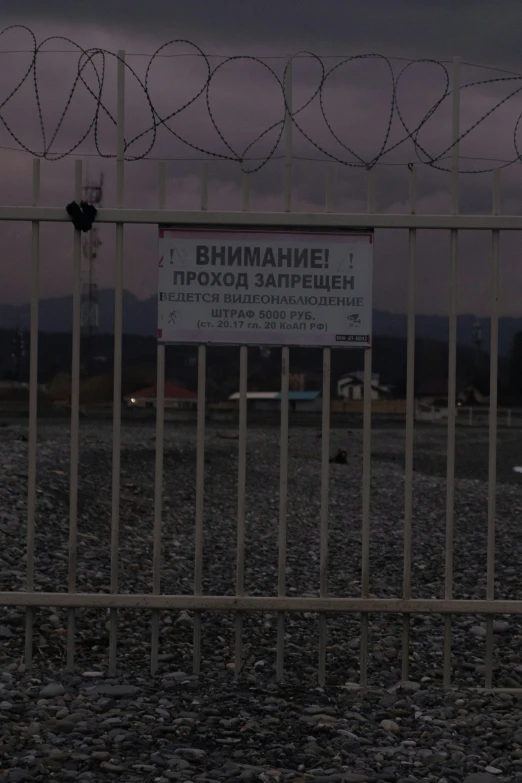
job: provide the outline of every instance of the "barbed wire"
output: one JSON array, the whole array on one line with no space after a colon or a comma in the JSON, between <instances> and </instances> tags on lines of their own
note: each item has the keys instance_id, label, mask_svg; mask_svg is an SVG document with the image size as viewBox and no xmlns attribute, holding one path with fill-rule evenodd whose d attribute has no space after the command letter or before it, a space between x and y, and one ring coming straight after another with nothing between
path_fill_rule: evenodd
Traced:
<instances>
[{"instance_id":1,"label":"barbed wire","mask_svg":"<svg viewBox=\"0 0 522 783\"><path fill-rule=\"evenodd\" d=\"M306 51L297 52L292 57L240 55L207 55L196 43L182 39L174 39L162 45L151 55L133 54L148 59L143 80L126 58L123 62L145 99L151 122L143 131L124 141L124 158L129 161L154 159L151 154L157 142L159 129L164 129L187 148L203 157L170 158L174 160L209 160L235 162L245 172L252 173L261 169L270 161L282 158L277 153L287 121L324 157L315 159L293 154L293 159L332 162L352 168L371 169L378 165L405 165L385 160L389 155L411 141L417 163L442 171L451 172L450 154L458 143L467 137L499 109L522 91L522 75L509 71L468 63L469 67L479 67L505 74L464 84L462 90L489 85L514 85L512 89L439 153L430 152L420 140L420 133L435 116L445 101L452 95L447 61L387 57L379 53L358 54L351 56L319 55ZM39 43L30 28L14 24L0 31L0 38L13 30L24 31L31 39L32 48L0 51L0 55L22 53L31 55L29 65L17 83L0 102L0 121L19 149L37 157L55 161L77 153L83 143L92 135L96 152L82 154L114 159L117 154L102 150L100 121L106 120L116 128L116 118L106 104L107 62L120 59L117 53L101 48L85 49L66 36L52 36ZM342 67L348 63L375 61L384 66L389 80L390 102L383 125L384 131L379 151L367 159L345 142L334 128L325 100L325 88ZM255 63L262 68L277 89L280 118L266 127L238 153L216 120L213 97L216 78L227 65L240 62ZM151 70L159 58L196 56L205 65L205 78L194 94L181 105L164 115L154 105L151 95ZM55 52L77 55L76 73L60 116L52 132L48 132L42 107L38 68L38 56ZM442 76L443 89L421 119L412 128L408 123L398 97L400 87L411 69L420 65L433 66ZM28 82L32 83L36 105L41 142L41 148L32 147L22 141L19 134L5 116L5 109ZM227 151L220 152L200 146L173 128L170 122L202 100L215 133ZM86 128L66 150L55 151L54 145L71 109L74 95L84 88L94 103L94 112ZM292 61L304 58L311 60L318 66L320 77L309 98L296 108L291 108L285 87ZM495 163L494 167L459 168L461 173L485 173L497 168L504 168L522 160L518 142L518 133L522 118L521 110L513 129L514 157L507 159L460 155L459 159ZM305 110L317 104L326 129L340 151L336 154L319 142L303 118ZM252 157L253 146L263 141L268 141L269 151L261 157ZM268 63L269 59L286 60L282 79ZM167 54L166 50L175 43L189 48L189 54ZM390 140L395 119L401 124L401 138L397 141ZM45 49L50 43L70 45L73 49ZM135 146L144 141L145 150L138 153ZM393 61L405 63L395 72ZM87 81L87 74L94 78L95 87ZM333 58L338 60L327 67L324 62ZM209 60L217 58L221 60L213 66ZM167 160L163 155L155 159Z\"/></svg>"}]
</instances>

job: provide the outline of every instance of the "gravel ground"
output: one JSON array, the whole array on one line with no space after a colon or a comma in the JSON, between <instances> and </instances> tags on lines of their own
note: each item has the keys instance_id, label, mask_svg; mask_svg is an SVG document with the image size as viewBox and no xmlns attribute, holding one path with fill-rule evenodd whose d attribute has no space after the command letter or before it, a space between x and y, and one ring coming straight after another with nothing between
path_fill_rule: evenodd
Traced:
<instances>
[{"instance_id":1,"label":"gravel ground","mask_svg":"<svg viewBox=\"0 0 522 783\"><path fill-rule=\"evenodd\" d=\"M107 678L108 617L101 611L77 610L76 671L64 675L66 612L48 609L35 612L34 666L29 673L23 665L24 611L0 609L0 780L119 781L362 781L522 781L522 705L517 694L473 692L484 680L484 617L453 618L454 690L442 691L442 620L438 617L413 617L409 682L401 684L400 618L371 616L369 689L358 689L359 618L335 615L328 619L327 686L317 687L318 624L316 615L286 617L286 683L274 684L276 618L266 612L244 617L244 664L239 683L233 681L234 615L202 615L202 676L191 677L193 618L183 613L161 612L159 674L149 676L150 612L119 612L118 678ZM464 428L458 430L455 511L454 595L458 598L485 597L487 513L487 432ZM152 426L123 427L120 551L120 590L126 593L151 591L154 451ZM394 428L373 433L370 593L378 597L400 595L402 588L404 435ZM78 591L109 591L111 431L107 423L81 424ZM427 598L444 596L445 432L439 428L419 430L415 446L413 570L413 596ZM310 428L290 430L287 591L291 595L317 595L319 579L320 438ZM277 592L278 432L255 428L248 435L245 585L247 593L273 595ZM204 591L215 595L234 593L237 498L237 439L211 426L206 436ZM66 590L68 526L68 432L65 423L44 424L39 432L36 555L37 590ZM195 500L195 429L173 425L166 429L162 590L171 594L192 592ZM333 431L331 451L347 449L348 465L331 465L329 594L357 596L360 591L362 434ZM0 533L0 591L24 589L27 435L19 423L0 429ZM522 459L518 432L502 431L499 441L499 478L497 502L496 596L521 599L519 515L522 507L521 476L512 470ZM495 686L522 688L522 625L515 616L495 621Z\"/></svg>"}]
</instances>

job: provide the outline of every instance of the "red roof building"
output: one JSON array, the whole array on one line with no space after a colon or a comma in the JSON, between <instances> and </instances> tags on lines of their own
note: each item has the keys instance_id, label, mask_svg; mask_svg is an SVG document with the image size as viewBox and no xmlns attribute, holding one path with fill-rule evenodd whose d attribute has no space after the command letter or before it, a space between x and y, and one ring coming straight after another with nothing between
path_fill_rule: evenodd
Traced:
<instances>
[{"instance_id":1,"label":"red roof building","mask_svg":"<svg viewBox=\"0 0 522 783\"><path fill-rule=\"evenodd\" d=\"M191 409L196 407L197 403L197 395L187 389L172 382L166 381L164 388L164 393L165 407ZM128 407L156 407L157 391L157 385L153 386L137 391L125 397Z\"/></svg>"}]
</instances>

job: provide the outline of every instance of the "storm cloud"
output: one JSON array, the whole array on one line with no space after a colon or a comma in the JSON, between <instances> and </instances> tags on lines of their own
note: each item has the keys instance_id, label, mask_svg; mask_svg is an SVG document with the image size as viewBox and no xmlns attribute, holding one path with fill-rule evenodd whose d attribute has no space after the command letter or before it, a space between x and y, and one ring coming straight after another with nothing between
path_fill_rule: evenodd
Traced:
<instances>
[{"instance_id":1,"label":"storm cloud","mask_svg":"<svg viewBox=\"0 0 522 783\"><path fill-rule=\"evenodd\" d=\"M216 160L211 153L238 157L267 127L276 126L250 148L247 155L263 160L277 141L284 109L280 86L268 67L282 80L286 54L306 50L319 54L326 69L334 67L344 56L386 54L396 74L407 64L399 58L440 60L451 72L453 55L463 58L462 89L461 129L465 131L522 83L478 64L516 72L519 56L518 32L522 9L509 2L416 3L411 0L360 2L242 2L238 0L139 3L95 0L89 4L27 2L0 11L0 26L28 25L40 41L49 36L69 37L85 48L126 49L128 65L144 80L149 55L170 39L188 39L212 55L259 57L261 62L241 58L227 63L215 74L209 96L212 115L226 144L210 120L205 94L169 123L182 142L162 127L147 160L126 164L126 205L151 207L157 204L157 159L167 160L169 207L198 208L202 159L210 159L209 208L239 209L241 205L241 169L235 160ZM341 65L329 78L322 95L327 128L318 99L297 116L293 134L293 209L318 211L325 207L325 163L333 169L335 211L364 211L366 179L363 163L377 156L388 127L393 95L387 62L374 56ZM381 159L376 168L378 210L399 213L408 209L408 162L418 165L418 212L445 212L450 206L450 175L420 164L409 140ZM186 43L177 43L161 53L180 56L156 59L150 70L150 96L159 114L165 117L205 86L206 64ZM522 98L515 94L460 142L461 168L481 169L515 158L514 131L522 106ZM63 52L73 47L64 40L50 40L38 58L38 85L47 142L53 137L77 73L78 54ZM404 309L407 238L403 232L380 231L375 242L375 306L392 310ZM420 312L446 312L449 237L422 231L418 244L417 301ZM460 239L460 310L488 314L490 238L472 231ZM444 92L446 73L438 63L422 62L410 67L399 83L398 98L404 121L413 129ZM30 228L3 224L0 229L4 300L26 301ZM42 239L42 296L70 291L72 243L70 226L44 227ZM154 228L126 228L125 286L144 297L155 289L156 238ZM3 203L30 203L32 159L3 127L0 131L0 197ZM42 153L43 141L33 87L30 79L1 112L17 139L32 150ZM142 135L127 151L139 156L150 146L152 120L147 97L129 69L126 76L126 140ZM250 178L252 210L282 209L283 145L280 141L271 160ZM79 84L51 148L53 152L70 150L88 129L96 107L95 99ZM0 73L0 104L30 64L31 54L17 52L31 46L26 32L13 29L0 38ZM520 240L512 234L502 241L502 312L519 316ZM73 156L58 162L42 161L42 204L65 204L72 197ZM451 147L451 94L419 133L419 143L435 157ZM491 210L491 174L461 174L461 211L482 214ZM320 64L311 58L298 58L293 62L294 108L305 104L321 80ZM115 203L115 161L98 158L92 131L77 149L95 178L103 170L106 181L105 205ZM502 171L502 211L519 214L522 204L518 183L519 163ZM104 226L97 275L101 287L113 284L114 231ZM112 121L101 114L98 140L101 151L113 155L116 139ZM108 57L104 104L115 113L115 61ZM394 112L388 148L406 135ZM86 81L94 88L94 72L84 69ZM212 56L211 67L222 61Z\"/></svg>"}]
</instances>

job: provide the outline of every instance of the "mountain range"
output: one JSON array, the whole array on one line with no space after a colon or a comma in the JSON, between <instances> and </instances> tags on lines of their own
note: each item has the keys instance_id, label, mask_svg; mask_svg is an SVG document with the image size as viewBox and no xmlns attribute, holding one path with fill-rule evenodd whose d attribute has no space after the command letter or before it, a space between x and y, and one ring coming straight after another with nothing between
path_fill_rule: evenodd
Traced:
<instances>
[{"instance_id":1,"label":"mountain range","mask_svg":"<svg viewBox=\"0 0 522 783\"><path fill-rule=\"evenodd\" d=\"M124 291L123 298L123 330L125 334L141 336L154 336L156 332L157 315L156 296L140 300L132 292ZM39 307L39 328L41 332L69 333L72 327L72 295L41 300ZM404 339L407 333L407 315L378 310L374 310L373 317L373 335L393 337ZM434 315L417 315L415 327L417 338L447 342L448 338L448 320L446 316ZM18 305L0 304L0 329L6 330L18 328L28 329L30 322L30 304ZM112 334L114 327L114 291L109 288L99 291L99 333ZM509 355L514 335L518 332L522 332L522 318L503 317L499 318L499 354L505 357ZM473 343L473 328L476 318L470 314L458 315L457 328L457 340L460 345L471 347ZM490 323L487 317L481 320L482 336L482 351L489 354Z\"/></svg>"}]
</instances>

